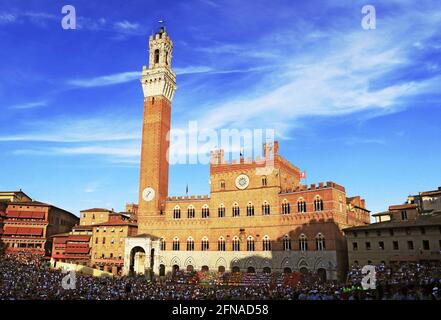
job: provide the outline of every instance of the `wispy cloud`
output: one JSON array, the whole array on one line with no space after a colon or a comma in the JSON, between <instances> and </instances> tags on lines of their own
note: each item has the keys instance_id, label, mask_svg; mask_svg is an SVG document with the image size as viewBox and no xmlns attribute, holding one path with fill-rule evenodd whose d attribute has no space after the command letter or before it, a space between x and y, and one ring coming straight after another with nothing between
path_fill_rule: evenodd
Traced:
<instances>
[{"instance_id":1,"label":"wispy cloud","mask_svg":"<svg viewBox=\"0 0 441 320\"><path fill-rule=\"evenodd\" d=\"M416 22L407 28L397 27L396 17L382 19L382 29L371 32L357 29L351 32L331 32L332 36L325 41L320 37L304 37L312 42L316 41L315 52L304 51L300 53L287 40L293 36L278 33L272 43L258 42L262 45L260 59L277 55L280 48L284 49L285 55L280 55L278 61L285 67L269 69L262 78L258 79L254 85L247 86L246 93L243 92L221 103L205 103L195 114L200 122L211 128L236 127L255 127L262 128L270 126L278 129L279 136L285 136L288 131L296 126L300 117L311 116L334 116L373 110L384 110L388 112L394 112L404 105L407 99L423 93L436 93L441 83L441 77L435 76L416 80L406 77L388 84L385 80L387 76L415 64L411 57L413 46L417 39L422 42L429 42L435 28L441 21L441 15L434 14L429 17L421 14L415 14L411 17L402 15L403 20ZM236 45L224 45L197 49L213 56L223 53L240 54ZM240 49L246 54L253 51L254 43L248 48L246 44ZM275 52L274 47L279 47Z\"/></svg>"},{"instance_id":2,"label":"wispy cloud","mask_svg":"<svg viewBox=\"0 0 441 320\"><path fill-rule=\"evenodd\" d=\"M46 106L48 102L44 101L37 101L35 102L31 102L20 104L10 106L9 109L31 109Z\"/></svg>"},{"instance_id":3,"label":"wispy cloud","mask_svg":"<svg viewBox=\"0 0 441 320\"><path fill-rule=\"evenodd\" d=\"M139 139L141 130L141 123L132 119L127 119L120 116L111 117L105 116L100 118L82 119L70 119L62 118L44 121L33 121L27 124L22 130L24 134L0 135L0 141L7 142L17 142L21 141L28 142L41 142L64 143L106 142L127 141Z\"/></svg>"},{"instance_id":4,"label":"wispy cloud","mask_svg":"<svg viewBox=\"0 0 441 320\"><path fill-rule=\"evenodd\" d=\"M117 22L114 24L115 28L116 28L123 31L129 31L138 30L140 26L138 23L132 23L126 20Z\"/></svg>"},{"instance_id":5,"label":"wispy cloud","mask_svg":"<svg viewBox=\"0 0 441 320\"><path fill-rule=\"evenodd\" d=\"M9 13L0 13L0 25L3 24L8 24L13 23L17 20L17 16L13 14Z\"/></svg>"},{"instance_id":6,"label":"wispy cloud","mask_svg":"<svg viewBox=\"0 0 441 320\"><path fill-rule=\"evenodd\" d=\"M141 71L132 71L128 72L125 72L108 75L82 79L68 80L67 84L72 86L85 88L98 87L111 85L125 83L139 79L141 75Z\"/></svg>"}]
</instances>

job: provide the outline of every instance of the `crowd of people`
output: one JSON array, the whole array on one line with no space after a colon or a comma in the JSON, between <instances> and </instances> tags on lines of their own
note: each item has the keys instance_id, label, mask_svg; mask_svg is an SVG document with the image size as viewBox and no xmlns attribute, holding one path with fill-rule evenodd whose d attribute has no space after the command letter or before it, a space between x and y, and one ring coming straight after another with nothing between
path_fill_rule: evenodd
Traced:
<instances>
[{"instance_id":1,"label":"crowd of people","mask_svg":"<svg viewBox=\"0 0 441 320\"><path fill-rule=\"evenodd\" d=\"M347 280L343 283L322 281L317 275L312 273L302 274L293 282L286 282L280 281L245 285L215 284L208 282L199 283L193 279L191 283L186 283L172 279L159 283L148 282L144 276L130 277L95 277L76 273L72 288L64 288L62 283L67 274L59 270L52 270L45 260L38 256L23 253L21 254L7 254L0 257L0 300L21 300L25 299L54 300L213 300L265 300L269 299L284 300L420 300L441 300L441 295L438 289L441 284L441 266L437 264L406 263L398 265L385 266L381 265L376 267L376 289L364 290L360 284L363 276L359 267L353 267L348 273ZM266 275L261 277L257 276L241 276L245 278L278 279L277 277Z\"/></svg>"}]
</instances>

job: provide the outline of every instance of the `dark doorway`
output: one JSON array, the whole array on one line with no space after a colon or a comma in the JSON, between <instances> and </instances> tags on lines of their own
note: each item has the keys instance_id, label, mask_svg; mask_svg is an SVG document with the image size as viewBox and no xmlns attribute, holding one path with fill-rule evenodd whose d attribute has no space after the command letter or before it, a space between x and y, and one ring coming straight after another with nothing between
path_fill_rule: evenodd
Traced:
<instances>
[{"instance_id":1,"label":"dark doorway","mask_svg":"<svg viewBox=\"0 0 441 320\"><path fill-rule=\"evenodd\" d=\"M255 273L255 268L251 266L247 268L247 273Z\"/></svg>"},{"instance_id":2,"label":"dark doorway","mask_svg":"<svg viewBox=\"0 0 441 320\"><path fill-rule=\"evenodd\" d=\"M165 276L165 266L164 264L160 264L159 269L159 276Z\"/></svg>"},{"instance_id":3,"label":"dark doorway","mask_svg":"<svg viewBox=\"0 0 441 320\"><path fill-rule=\"evenodd\" d=\"M327 279L326 270L322 268L319 268L317 271L319 277L322 282L326 282Z\"/></svg>"}]
</instances>

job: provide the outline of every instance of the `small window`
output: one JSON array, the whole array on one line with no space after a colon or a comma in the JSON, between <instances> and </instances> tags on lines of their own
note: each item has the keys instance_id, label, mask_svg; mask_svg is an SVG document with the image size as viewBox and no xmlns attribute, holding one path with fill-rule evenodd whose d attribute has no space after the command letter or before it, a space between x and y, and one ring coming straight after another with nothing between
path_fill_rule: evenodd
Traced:
<instances>
[{"instance_id":1,"label":"small window","mask_svg":"<svg viewBox=\"0 0 441 320\"><path fill-rule=\"evenodd\" d=\"M308 244L306 236L303 233L301 236L300 234L299 241L299 247L300 251L307 251L308 249Z\"/></svg>"},{"instance_id":2,"label":"small window","mask_svg":"<svg viewBox=\"0 0 441 320\"><path fill-rule=\"evenodd\" d=\"M207 237L205 237L202 239L201 246L201 250L204 251L208 251L209 249L209 242Z\"/></svg>"},{"instance_id":3,"label":"small window","mask_svg":"<svg viewBox=\"0 0 441 320\"><path fill-rule=\"evenodd\" d=\"M209 209L208 205L204 205L202 209L202 218L209 218Z\"/></svg>"},{"instance_id":4,"label":"small window","mask_svg":"<svg viewBox=\"0 0 441 320\"><path fill-rule=\"evenodd\" d=\"M180 243L178 238L176 236L173 240L173 251L179 251L180 249Z\"/></svg>"},{"instance_id":5,"label":"small window","mask_svg":"<svg viewBox=\"0 0 441 320\"><path fill-rule=\"evenodd\" d=\"M156 49L154 52L154 62L155 64L159 63L159 59L160 55L159 49Z\"/></svg>"},{"instance_id":6,"label":"small window","mask_svg":"<svg viewBox=\"0 0 441 320\"><path fill-rule=\"evenodd\" d=\"M237 203L235 203L232 208L232 215L233 217L237 217L240 216L240 209Z\"/></svg>"},{"instance_id":7,"label":"small window","mask_svg":"<svg viewBox=\"0 0 441 320\"><path fill-rule=\"evenodd\" d=\"M384 250L385 249L384 244L384 242L383 241L379 241L378 245L380 250Z\"/></svg>"},{"instance_id":8,"label":"small window","mask_svg":"<svg viewBox=\"0 0 441 320\"><path fill-rule=\"evenodd\" d=\"M423 250L430 250L430 247L429 240L423 240Z\"/></svg>"},{"instance_id":9,"label":"small window","mask_svg":"<svg viewBox=\"0 0 441 320\"><path fill-rule=\"evenodd\" d=\"M323 201L318 195L314 201L314 211L322 211L324 210L324 206Z\"/></svg>"},{"instance_id":10,"label":"small window","mask_svg":"<svg viewBox=\"0 0 441 320\"><path fill-rule=\"evenodd\" d=\"M267 186L267 177L265 176L266 177L262 177L262 186Z\"/></svg>"},{"instance_id":11,"label":"small window","mask_svg":"<svg viewBox=\"0 0 441 320\"><path fill-rule=\"evenodd\" d=\"M173 218L176 219L180 219L181 217L181 209L179 207L175 207L173 211Z\"/></svg>"},{"instance_id":12,"label":"small window","mask_svg":"<svg viewBox=\"0 0 441 320\"><path fill-rule=\"evenodd\" d=\"M370 242L366 242L365 245L366 250L371 250L371 243Z\"/></svg>"},{"instance_id":13,"label":"small window","mask_svg":"<svg viewBox=\"0 0 441 320\"><path fill-rule=\"evenodd\" d=\"M225 251L225 239L222 237L220 237L218 241L218 251Z\"/></svg>"},{"instance_id":14,"label":"small window","mask_svg":"<svg viewBox=\"0 0 441 320\"><path fill-rule=\"evenodd\" d=\"M285 215L290 214L290 204L285 200L282 204L282 214Z\"/></svg>"},{"instance_id":15,"label":"small window","mask_svg":"<svg viewBox=\"0 0 441 320\"><path fill-rule=\"evenodd\" d=\"M271 244L269 236L265 235L263 239L262 245L263 249L263 251L271 251Z\"/></svg>"},{"instance_id":16,"label":"small window","mask_svg":"<svg viewBox=\"0 0 441 320\"><path fill-rule=\"evenodd\" d=\"M238 237L236 235L233 239L232 244L232 250L235 251L240 251L240 241Z\"/></svg>"},{"instance_id":17,"label":"small window","mask_svg":"<svg viewBox=\"0 0 441 320\"><path fill-rule=\"evenodd\" d=\"M352 245L352 247L353 251L357 251L358 249L358 243L357 242L353 242Z\"/></svg>"},{"instance_id":18,"label":"small window","mask_svg":"<svg viewBox=\"0 0 441 320\"><path fill-rule=\"evenodd\" d=\"M195 218L195 210L193 206L189 206L187 210L187 215L189 219L191 219Z\"/></svg>"},{"instance_id":19,"label":"small window","mask_svg":"<svg viewBox=\"0 0 441 320\"><path fill-rule=\"evenodd\" d=\"M249 236L247 239L247 251L254 251L255 249L255 243L253 237Z\"/></svg>"},{"instance_id":20,"label":"small window","mask_svg":"<svg viewBox=\"0 0 441 320\"><path fill-rule=\"evenodd\" d=\"M407 220L408 219L407 215L407 211L406 210L402 210L404 211L401 211L401 219L403 220Z\"/></svg>"},{"instance_id":21,"label":"small window","mask_svg":"<svg viewBox=\"0 0 441 320\"><path fill-rule=\"evenodd\" d=\"M399 245L398 241L393 241L393 250L399 250Z\"/></svg>"},{"instance_id":22,"label":"small window","mask_svg":"<svg viewBox=\"0 0 441 320\"><path fill-rule=\"evenodd\" d=\"M220 182L220 188L221 190L225 190L225 182L226 181L222 180Z\"/></svg>"},{"instance_id":23,"label":"small window","mask_svg":"<svg viewBox=\"0 0 441 320\"><path fill-rule=\"evenodd\" d=\"M221 204L218 209L218 217L225 217L225 207Z\"/></svg>"},{"instance_id":24,"label":"small window","mask_svg":"<svg viewBox=\"0 0 441 320\"><path fill-rule=\"evenodd\" d=\"M248 203L247 208L247 216L254 216L254 205L252 203Z\"/></svg>"},{"instance_id":25,"label":"small window","mask_svg":"<svg viewBox=\"0 0 441 320\"><path fill-rule=\"evenodd\" d=\"M413 241L409 240L408 242L407 240L407 244L408 250L414 250L414 245Z\"/></svg>"}]
</instances>

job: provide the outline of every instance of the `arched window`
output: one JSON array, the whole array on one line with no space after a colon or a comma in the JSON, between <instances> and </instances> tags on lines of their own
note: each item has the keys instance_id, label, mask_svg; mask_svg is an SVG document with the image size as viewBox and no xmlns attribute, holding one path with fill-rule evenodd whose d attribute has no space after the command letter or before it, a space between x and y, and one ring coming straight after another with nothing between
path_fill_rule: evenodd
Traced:
<instances>
[{"instance_id":1,"label":"arched window","mask_svg":"<svg viewBox=\"0 0 441 320\"><path fill-rule=\"evenodd\" d=\"M221 180L220 183L220 188L221 190L225 190L225 180Z\"/></svg>"},{"instance_id":2,"label":"arched window","mask_svg":"<svg viewBox=\"0 0 441 320\"><path fill-rule=\"evenodd\" d=\"M290 214L290 206L289 202L285 199L284 198L282 205L282 214L286 215L289 214Z\"/></svg>"},{"instance_id":3,"label":"arched window","mask_svg":"<svg viewBox=\"0 0 441 320\"><path fill-rule=\"evenodd\" d=\"M221 236L218 240L218 251L225 251L225 241L224 237Z\"/></svg>"},{"instance_id":4,"label":"arched window","mask_svg":"<svg viewBox=\"0 0 441 320\"><path fill-rule=\"evenodd\" d=\"M161 250L164 250L165 252L166 248L166 242L164 238L161 238L160 241L160 246Z\"/></svg>"},{"instance_id":5,"label":"arched window","mask_svg":"<svg viewBox=\"0 0 441 320\"><path fill-rule=\"evenodd\" d=\"M232 241L232 250L235 251L240 251L240 241L238 237L236 236L235 236Z\"/></svg>"},{"instance_id":6,"label":"arched window","mask_svg":"<svg viewBox=\"0 0 441 320\"><path fill-rule=\"evenodd\" d=\"M202 206L202 218L209 218L209 208L207 204L204 204L203 208Z\"/></svg>"},{"instance_id":7,"label":"arched window","mask_svg":"<svg viewBox=\"0 0 441 320\"><path fill-rule=\"evenodd\" d=\"M159 63L159 58L160 54L159 49L156 49L154 52L154 62L155 64Z\"/></svg>"},{"instance_id":8,"label":"arched window","mask_svg":"<svg viewBox=\"0 0 441 320\"><path fill-rule=\"evenodd\" d=\"M220 204L218 208L218 217L225 217L225 208L223 204Z\"/></svg>"},{"instance_id":9,"label":"arched window","mask_svg":"<svg viewBox=\"0 0 441 320\"><path fill-rule=\"evenodd\" d=\"M267 186L267 177L265 176L263 177L262 178L262 186Z\"/></svg>"},{"instance_id":10,"label":"arched window","mask_svg":"<svg viewBox=\"0 0 441 320\"><path fill-rule=\"evenodd\" d=\"M195 218L195 210L194 206L190 205L187 210L189 220L190 219Z\"/></svg>"},{"instance_id":11,"label":"arched window","mask_svg":"<svg viewBox=\"0 0 441 320\"><path fill-rule=\"evenodd\" d=\"M323 211L324 207L323 206L323 200L318 196L317 195L314 201L314 211Z\"/></svg>"},{"instance_id":12,"label":"arched window","mask_svg":"<svg viewBox=\"0 0 441 320\"><path fill-rule=\"evenodd\" d=\"M265 201L262 206L262 215L269 215L270 213L270 206L267 201Z\"/></svg>"},{"instance_id":13,"label":"arched window","mask_svg":"<svg viewBox=\"0 0 441 320\"><path fill-rule=\"evenodd\" d=\"M173 211L173 218L176 219L180 219L181 217L181 210L179 206L175 206L174 210Z\"/></svg>"},{"instance_id":14,"label":"arched window","mask_svg":"<svg viewBox=\"0 0 441 320\"><path fill-rule=\"evenodd\" d=\"M166 51L165 54L165 62L167 66L169 64L168 59L169 61L168 56L168 51Z\"/></svg>"},{"instance_id":15,"label":"arched window","mask_svg":"<svg viewBox=\"0 0 441 320\"><path fill-rule=\"evenodd\" d=\"M207 236L203 237L201 244L201 250L204 251L208 251L209 249L209 242L207 237L205 237Z\"/></svg>"},{"instance_id":16,"label":"arched window","mask_svg":"<svg viewBox=\"0 0 441 320\"><path fill-rule=\"evenodd\" d=\"M325 239L323 235L320 232L316 237L316 247L317 251L322 251L326 249L325 243Z\"/></svg>"},{"instance_id":17,"label":"arched window","mask_svg":"<svg viewBox=\"0 0 441 320\"><path fill-rule=\"evenodd\" d=\"M247 239L247 251L254 251L255 249L255 244L254 240L252 236L249 236Z\"/></svg>"},{"instance_id":18,"label":"arched window","mask_svg":"<svg viewBox=\"0 0 441 320\"><path fill-rule=\"evenodd\" d=\"M177 238L176 236L173 240L173 251L179 251L180 249L180 244L178 236Z\"/></svg>"},{"instance_id":19,"label":"arched window","mask_svg":"<svg viewBox=\"0 0 441 320\"><path fill-rule=\"evenodd\" d=\"M237 203L234 203L232 209L232 216L235 217L239 216L240 214L240 209Z\"/></svg>"},{"instance_id":20,"label":"arched window","mask_svg":"<svg viewBox=\"0 0 441 320\"><path fill-rule=\"evenodd\" d=\"M265 235L263 238L262 244L263 246L263 251L271 251L271 244L270 239L268 235Z\"/></svg>"},{"instance_id":21,"label":"arched window","mask_svg":"<svg viewBox=\"0 0 441 320\"><path fill-rule=\"evenodd\" d=\"M301 234L299 238L299 247L300 251L306 251L308 250L308 246L307 237L303 234Z\"/></svg>"},{"instance_id":22,"label":"arched window","mask_svg":"<svg viewBox=\"0 0 441 320\"><path fill-rule=\"evenodd\" d=\"M291 251L291 240L289 236L287 235L286 234L283 238L283 250L286 251Z\"/></svg>"},{"instance_id":23,"label":"arched window","mask_svg":"<svg viewBox=\"0 0 441 320\"><path fill-rule=\"evenodd\" d=\"M307 211L306 208L306 203L304 199L302 198L300 198L297 203L298 211L300 213L305 213Z\"/></svg>"},{"instance_id":24,"label":"arched window","mask_svg":"<svg viewBox=\"0 0 441 320\"><path fill-rule=\"evenodd\" d=\"M247 206L247 216L254 216L254 206L250 201Z\"/></svg>"},{"instance_id":25,"label":"arched window","mask_svg":"<svg viewBox=\"0 0 441 320\"><path fill-rule=\"evenodd\" d=\"M192 236L188 237L187 242L187 251L194 251L194 241L192 237L190 237Z\"/></svg>"}]
</instances>

